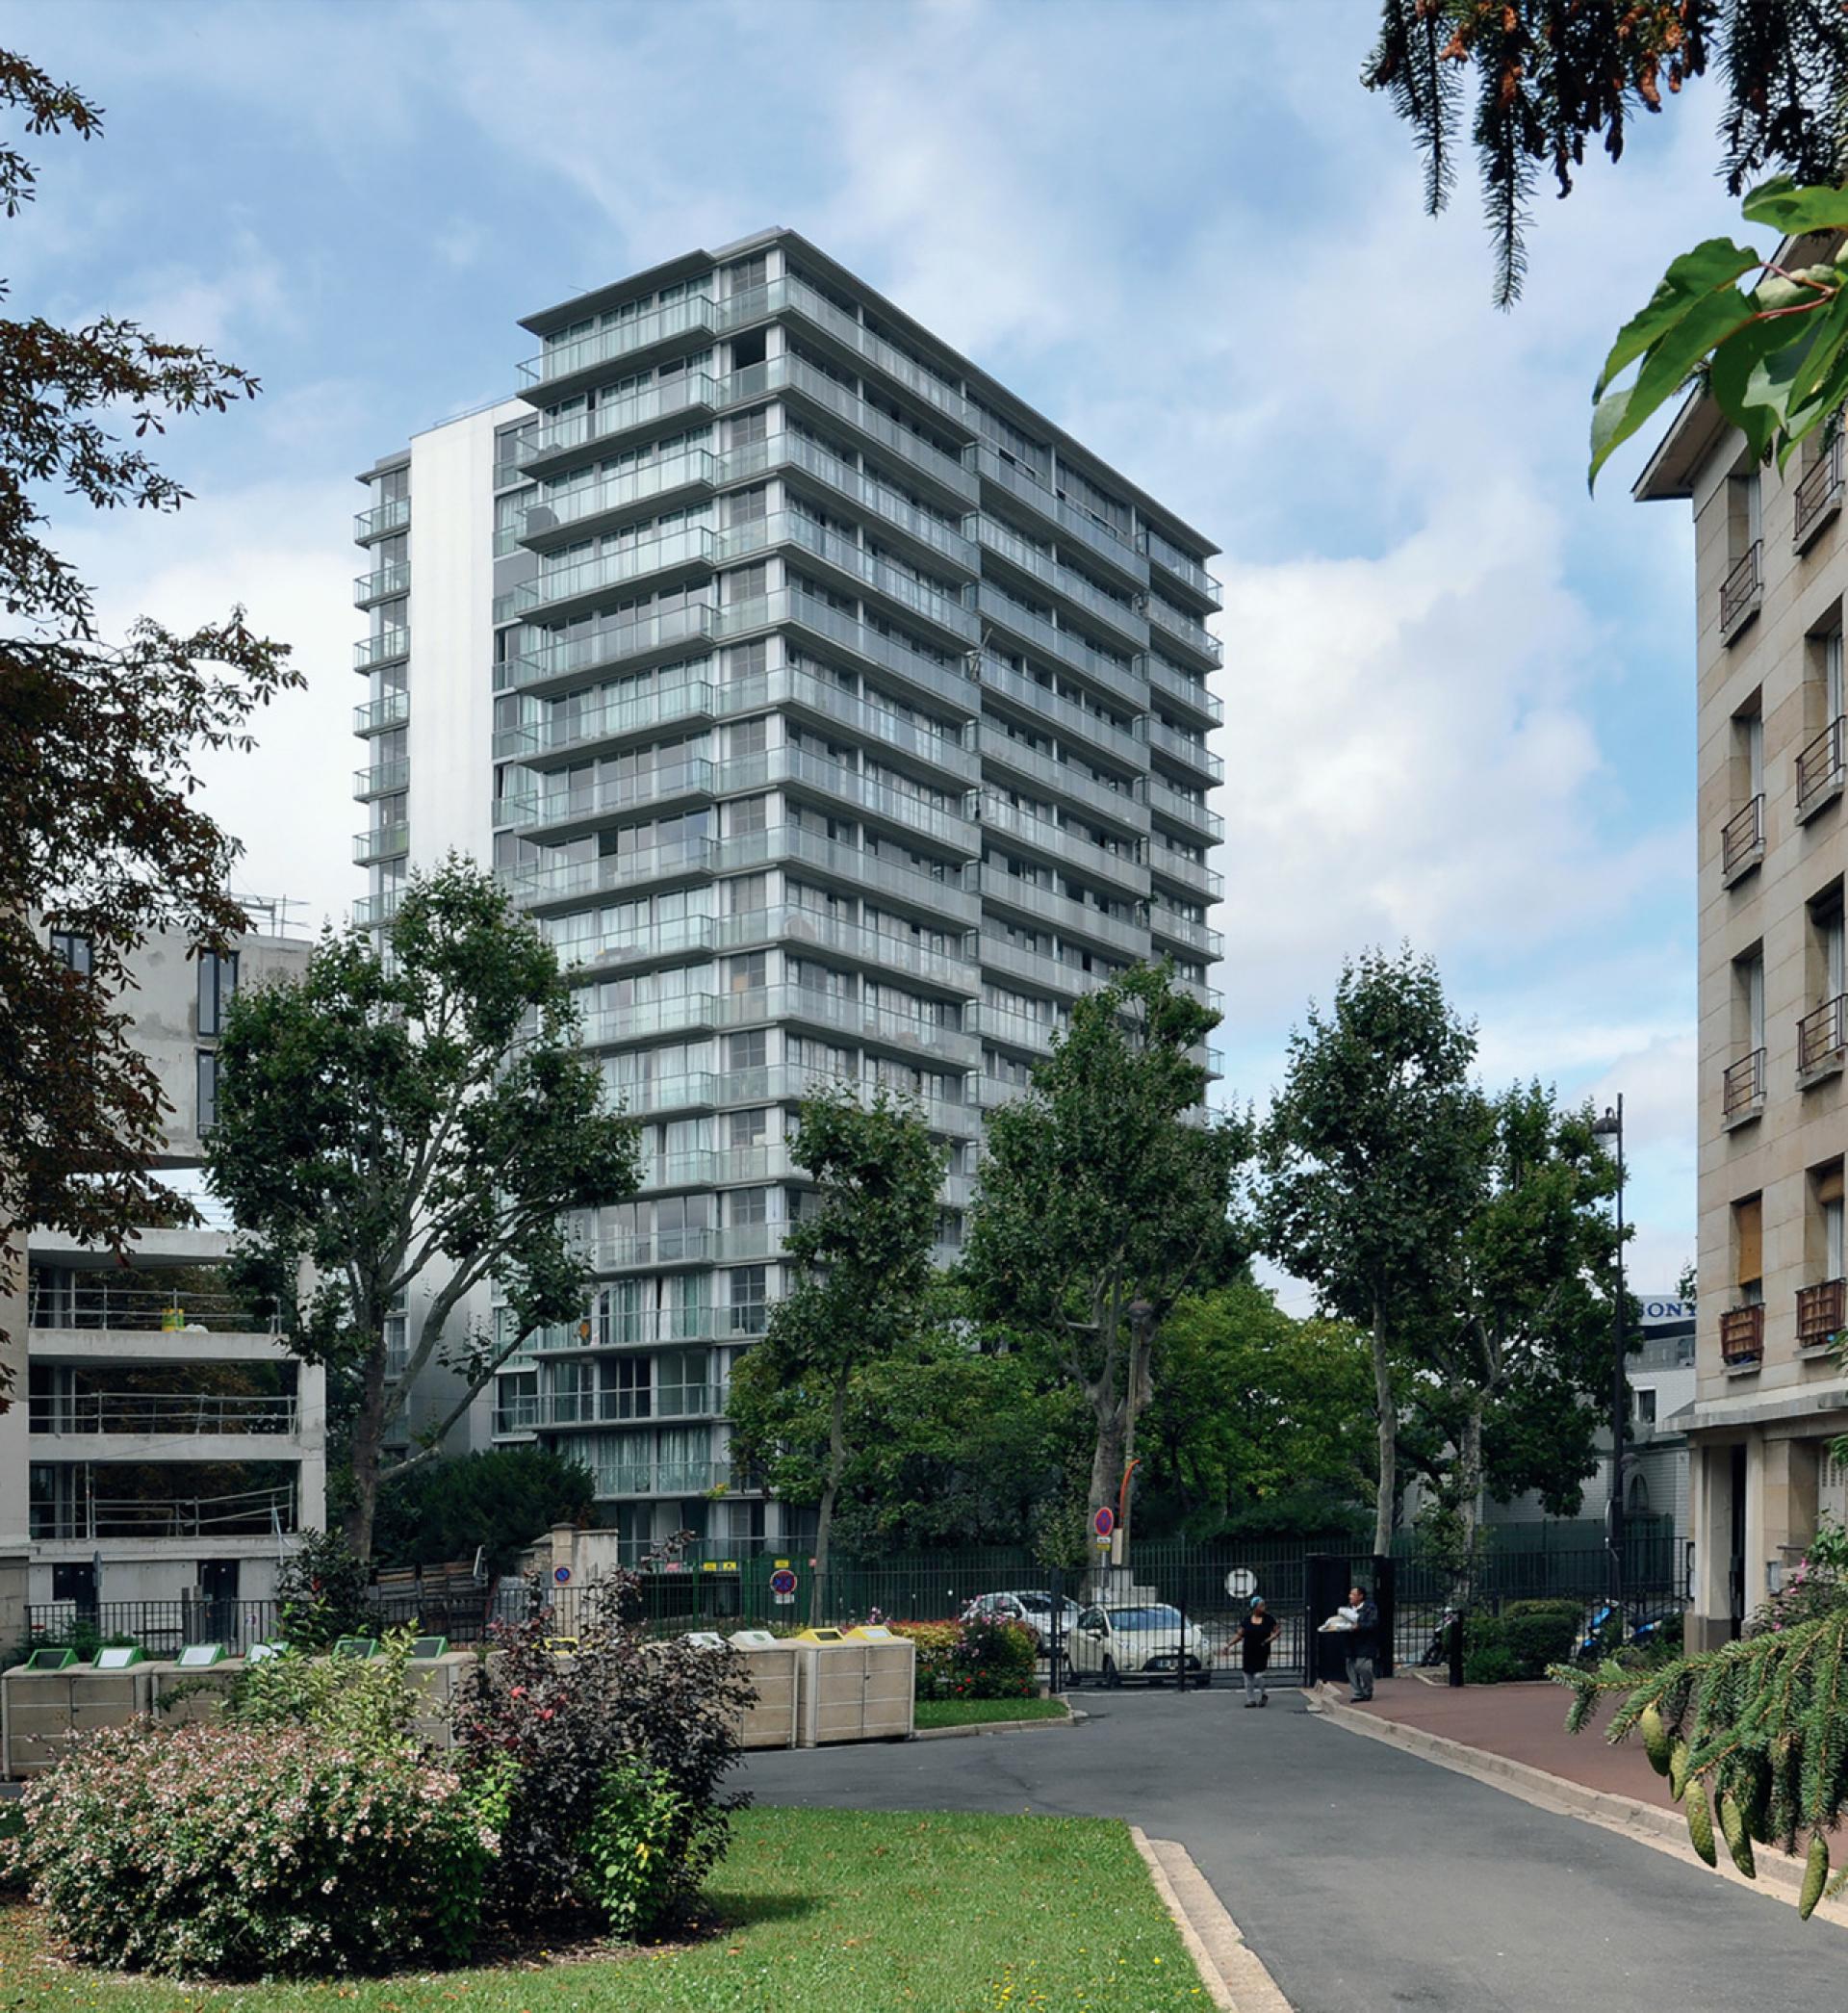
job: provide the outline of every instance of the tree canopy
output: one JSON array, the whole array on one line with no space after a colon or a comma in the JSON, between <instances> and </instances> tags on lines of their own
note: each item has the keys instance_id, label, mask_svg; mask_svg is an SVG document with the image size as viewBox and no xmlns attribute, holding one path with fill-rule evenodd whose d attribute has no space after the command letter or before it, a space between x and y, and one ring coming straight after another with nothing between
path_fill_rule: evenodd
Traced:
<instances>
[{"instance_id":1,"label":"tree canopy","mask_svg":"<svg viewBox=\"0 0 1848 2013\"><path fill-rule=\"evenodd\" d=\"M581 1316L593 1272L569 1218L627 1199L638 1184L634 1128L605 1108L601 1072L576 1049L577 1020L555 953L530 922L513 914L489 873L453 856L432 875L412 877L390 930L389 955L359 930L324 934L300 978L240 991L228 1014L220 1048L219 1120L208 1142L208 1177L243 1233L237 1272L282 1312L291 1345L306 1357L360 1372L346 1531L356 1552L368 1556L384 1440L420 1373L435 1360L458 1374L462 1393L436 1431L398 1466L435 1459L446 1434L501 1364L538 1326ZM506 1305L497 1331L455 1336L450 1325L475 1288L492 1282ZM384 1324L402 1308L408 1325L402 1372L388 1374Z\"/></svg>"},{"instance_id":2,"label":"tree canopy","mask_svg":"<svg viewBox=\"0 0 1848 2013\"><path fill-rule=\"evenodd\" d=\"M134 1045L122 995L132 984L132 952L163 928L221 950L249 921L228 886L238 847L196 802L200 752L248 745L252 710L301 680L283 646L253 633L240 609L188 632L140 620L119 643L101 634L90 588L47 541L48 500L55 492L97 510L177 511L189 492L153 461L147 446L176 416L223 411L259 391L255 377L200 348L169 343L131 321L105 314L67 330L39 316L0 319L0 599L12 622L0 644L0 1292L17 1277L12 1229L35 1222L123 1251L137 1223L191 1219L191 1204L150 1172L164 1143L167 1108L151 1064ZM29 135L101 136L99 109L14 53L0 52L0 103L23 114ZM36 168L15 144L0 143L0 212L13 219L36 194Z\"/></svg>"}]
</instances>

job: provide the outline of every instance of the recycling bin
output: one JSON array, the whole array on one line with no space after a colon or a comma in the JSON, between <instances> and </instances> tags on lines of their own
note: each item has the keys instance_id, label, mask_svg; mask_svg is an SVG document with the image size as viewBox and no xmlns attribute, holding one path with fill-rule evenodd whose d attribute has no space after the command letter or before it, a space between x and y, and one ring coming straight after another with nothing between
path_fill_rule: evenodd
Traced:
<instances>
[{"instance_id":1,"label":"recycling bin","mask_svg":"<svg viewBox=\"0 0 1848 2013\"><path fill-rule=\"evenodd\" d=\"M0 1678L0 1745L6 1774L14 1779L44 1770L60 1758L72 1735L125 1724L151 1710L152 1669L139 1649L127 1646L99 1652L103 1664L79 1664L69 1650L39 1650Z\"/></svg>"},{"instance_id":2,"label":"recycling bin","mask_svg":"<svg viewBox=\"0 0 1848 2013\"><path fill-rule=\"evenodd\" d=\"M466 1676L478 1661L475 1649L451 1650L444 1637L420 1638L403 1671L403 1681L417 1698L411 1731L430 1748L442 1752L454 1745L452 1712Z\"/></svg>"},{"instance_id":3,"label":"recycling bin","mask_svg":"<svg viewBox=\"0 0 1848 2013\"><path fill-rule=\"evenodd\" d=\"M851 1629L815 1628L792 1639L798 1656L797 1746L809 1746L869 1740L909 1738L914 1729L914 1643L879 1624Z\"/></svg>"},{"instance_id":4,"label":"recycling bin","mask_svg":"<svg viewBox=\"0 0 1848 2013\"><path fill-rule=\"evenodd\" d=\"M755 1702L741 1709L736 1724L739 1745L744 1749L787 1748L797 1744L798 1652L795 1644L758 1628L736 1631L729 1640L756 1692Z\"/></svg>"},{"instance_id":5,"label":"recycling bin","mask_svg":"<svg viewBox=\"0 0 1848 2013\"><path fill-rule=\"evenodd\" d=\"M184 1644L176 1657L156 1662L149 1666L151 1685L150 1708L165 1727L216 1723L246 1665L244 1660L228 1656L222 1642L196 1642Z\"/></svg>"}]
</instances>

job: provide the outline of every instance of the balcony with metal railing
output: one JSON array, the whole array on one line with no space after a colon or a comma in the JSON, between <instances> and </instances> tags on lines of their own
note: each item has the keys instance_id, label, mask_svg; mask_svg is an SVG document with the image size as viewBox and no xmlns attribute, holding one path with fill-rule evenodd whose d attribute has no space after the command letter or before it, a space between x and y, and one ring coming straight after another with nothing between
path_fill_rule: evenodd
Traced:
<instances>
[{"instance_id":1,"label":"balcony with metal railing","mask_svg":"<svg viewBox=\"0 0 1848 2013\"><path fill-rule=\"evenodd\" d=\"M1100 561L1140 591L1149 586L1149 561L1130 540L1064 499L1020 463L1008 459L985 444L977 444L976 468L982 480L1026 503L1059 529L1079 541L1094 560Z\"/></svg>"},{"instance_id":2,"label":"balcony with metal railing","mask_svg":"<svg viewBox=\"0 0 1848 2013\"><path fill-rule=\"evenodd\" d=\"M31 1433L65 1436L126 1435L239 1435L292 1436L298 1431L299 1411L294 1396L90 1390L74 1390L63 1393L32 1394L28 1401Z\"/></svg>"},{"instance_id":3,"label":"balcony with metal railing","mask_svg":"<svg viewBox=\"0 0 1848 2013\"><path fill-rule=\"evenodd\" d=\"M1223 663L1223 646L1201 623L1184 611L1173 607L1152 592L1147 601L1147 611L1150 622L1171 643L1187 650L1199 661L1217 669Z\"/></svg>"},{"instance_id":4,"label":"balcony with metal railing","mask_svg":"<svg viewBox=\"0 0 1848 2013\"><path fill-rule=\"evenodd\" d=\"M567 396L608 363L670 347L693 348L719 331L719 304L708 297L695 294L655 309L626 318L570 341L549 345L536 356L518 365L521 394L536 404Z\"/></svg>"},{"instance_id":5,"label":"balcony with metal railing","mask_svg":"<svg viewBox=\"0 0 1848 2013\"><path fill-rule=\"evenodd\" d=\"M1806 1085L1841 1071L1848 1048L1848 995L1836 995L1797 1021L1797 1073L1800 1084Z\"/></svg>"},{"instance_id":6,"label":"balcony with metal railing","mask_svg":"<svg viewBox=\"0 0 1848 2013\"><path fill-rule=\"evenodd\" d=\"M356 770L353 777L353 796L360 799L388 794L404 789L407 786L409 767L408 759L400 757Z\"/></svg>"},{"instance_id":7,"label":"balcony with metal railing","mask_svg":"<svg viewBox=\"0 0 1848 2013\"><path fill-rule=\"evenodd\" d=\"M536 497L525 508L518 542L540 552L591 534L602 521L616 519L645 504L657 510L697 494L709 494L721 477L721 459L707 450L694 449L657 458L603 480Z\"/></svg>"},{"instance_id":8,"label":"balcony with metal railing","mask_svg":"<svg viewBox=\"0 0 1848 2013\"><path fill-rule=\"evenodd\" d=\"M363 544L376 540L407 526L410 518L410 502L408 498L399 498L387 501L357 514L354 520L353 541Z\"/></svg>"},{"instance_id":9,"label":"balcony with metal railing","mask_svg":"<svg viewBox=\"0 0 1848 2013\"><path fill-rule=\"evenodd\" d=\"M495 734L493 749L496 761L567 756L648 736L670 725L717 717L724 689L702 679L680 679L640 694L596 707L577 705L543 708L538 717Z\"/></svg>"},{"instance_id":10,"label":"balcony with metal railing","mask_svg":"<svg viewBox=\"0 0 1848 2013\"><path fill-rule=\"evenodd\" d=\"M1720 1318L1721 1360L1729 1370L1758 1369L1763 1358L1764 1307L1760 1302L1722 1310Z\"/></svg>"},{"instance_id":11,"label":"balcony with metal railing","mask_svg":"<svg viewBox=\"0 0 1848 2013\"><path fill-rule=\"evenodd\" d=\"M1765 851L1765 798L1761 792L1753 796L1743 808L1726 822L1721 831L1721 865L1722 886L1729 887L1760 865Z\"/></svg>"},{"instance_id":12,"label":"balcony with metal railing","mask_svg":"<svg viewBox=\"0 0 1848 2013\"><path fill-rule=\"evenodd\" d=\"M1223 954L1224 944L1221 933L1203 922L1183 916L1166 905L1152 904L1149 911L1149 925L1152 936L1159 942L1178 945L1209 961L1218 961Z\"/></svg>"},{"instance_id":13,"label":"balcony with metal railing","mask_svg":"<svg viewBox=\"0 0 1848 2013\"><path fill-rule=\"evenodd\" d=\"M1128 851L1114 851L1085 839L1069 828L1026 812L988 792L981 804L981 822L985 832L998 833L1027 847L1053 865L1105 881L1138 900L1148 896L1150 869Z\"/></svg>"},{"instance_id":14,"label":"balcony with metal railing","mask_svg":"<svg viewBox=\"0 0 1848 2013\"><path fill-rule=\"evenodd\" d=\"M408 822L400 819L371 828L353 836L353 859L355 864L364 865L401 856L408 852Z\"/></svg>"},{"instance_id":15,"label":"balcony with metal railing","mask_svg":"<svg viewBox=\"0 0 1848 2013\"><path fill-rule=\"evenodd\" d=\"M924 480L954 503L965 506L977 496L977 477L959 456L948 452L862 400L857 393L796 356L783 355L757 368L767 390L791 392L847 425L886 452L897 456L914 478Z\"/></svg>"},{"instance_id":16,"label":"balcony with metal railing","mask_svg":"<svg viewBox=\"0 0 1848 2013\"><path fill-rule=\"evenodd\" d=\"M1730 643L1761 606L1763 589L1762 540L1755 540L1730 570L1719 590L1719 627L1723 640Z\"/></svg>"},{"instance_id":17,"label":"balcony with metal railing","mask_svg":"<svg viewBox=\"0 0 1848 2013\"><path fill-rule=\"evenodd\" d=\"M1171 787L1152 775L1147 784L1147 800L1150 811L1215 843L1224 838L1224 820L1201 800Z\"/></svg>"},{"instance_id":18,"label":"balcony with metal railing","mask_svg":"<svg viewBox=\"0 0 1848 2013\"><path fill-rule=\"evenodd\" d=\"M401 888L392 888L381 892L357 898L352 905L352 919L354 926L363 930L380 927L395 918L398 911L403 891Z\"/></svg>"},{"instance_id":19,"label":"balcony with metal railing","mask_svg":"<svg viewBox=\"0 0 1848 2013\"><path fill-rule=\"evenodd\" d=\"M1797 553L1805 553L1829 520L1840 510L1844 485L1843 435L1838 424L1830 427L1817 461L1806 472L1796 485L1793 502L1793 544Z\"/></svg>"},{"instance_id":20,"label":"balcony with metal railing","mask_svg":"<svg viewBox=\"0 0 1848 2013\"><path fill-rule=\"evenodd\" d=\"M1116 828L1139 837L1149 830L1146 805L1135 787L1115 788L1073 761L1062 761L1006 733L992 716L983 720L979 739L985 780L1009 787L994 771L1008 771L1028 785L1035 794L1047 794L1088 810Z\"/></svg>"},{"instance_id":21,"label":"balcony with metal railing","mask_svg":"<svg viewBox=\"0 0 1848 2013\"><path fill-rule=\"evenodd\" d=\"M784 510L755 523L737 526L720 535L719 563L729 563L783 545L793 546L857 590L869 589L892 604L904 616L931 624L950 637L954 644L972 645L979 637L979 624L970 609L840 533L828 529L799 512Z\"/></svg>"},{"instance_id":22,"label":"balcony with metal railing","mask_svg":"<svg viewBox=\"0 0 1848 2013\"><path fill-rule=\"evenodd\" d=\"M1760 1116L1764 1105L1766 1050L1760 1045L1726 1068L1722 1081L1723 1123L1729 1129Z\"/></svg>"},{"instance_id":23,"label":"balcony with metal railing","mask_svg":"<svg viewBox=\"0 0 1848 2013\"><path fill-rule=\"evenodd\" d=\"M980 616L1006 631L1027 649L1050 656L1095 682L1103 689L1123 698L1140 691L1144 683L1136 670L1133 657L1104 651L1079 631L1063 627L1018 601L986 577L978 588L977 603Z\"/></svg>"},{"instance_id":24,"label":"balcony with metal railing","mask_svg":"<svg viewBox=\"0 0 1848 2013\"><path fill-rule=\"evenodd\" d=\"M1140 771L1146 763L1144 745L1137 732L1135 713L1126 721L1060 694L985 652L980 660L982 687L1014 703L1035 723L1050 725L1105 752L1116 761Z\"/></svg>"},{"instance_id":25,"label":"balcony with metal railing","mask_svg":"<svg viewBox=\"0 0 1848 2013\"><path fill-rule=\"evenodd\" d=\"M410 651L410 632L407 626L358 640L354 646L354 669L359 672L367 672L377 666L408 656Z\"/></svg>"},{"instance_id":26,"label":"balcony with metal railing","mask_svg":"<svg viewBox=\"0 0 1848 2013\"><path fill-rule=\"evenodd\" d=\"M1848 1281L1836 1277L1798 1289L1796 1296L1796 1340L1799 1351L1828 1351L1837 1346L1848 1324Z\"/></svg>"},{"instance_id":27,"label":"balcony with metal railing","mask_svg":"<svg viewBox=\"0 0 1848 2013\"><path fill-rule=\"evenodd\" d=\"M1084 615L1103 622L1137 652L1147 649L1148 624L1131 602L1105 593L1057 558L996 519L985 515L978 520L977 535L981 546L1082 611Z\"/></svg>"},{"instance_id":28,"label":"balcony with metal railing","mask_svg":"<svg viewBox=\"0 0 1848 2013\"><path fill-rule=\"evenodd\" d=\"M632 890L655 882L695 878L715 869L720 856L718 841L703 835L629 852L550 864L525 864L498 868L497 877L515 901L535 906L579 900L590 895L621 889Z\"/></svg>"},{"instance_id":29,"label":"balcony with metal railing","mask_svg":"<svg viewBox=\"0 0 1848 2013\"><path fill-rule=\"evenodd\" d=\"M922 510L874 476L852 467L811 440L789 430L756 446L768 467L793 468L834 494L873 514L883 531L895 532L935 559L944 561L960 573L972 577L981 570L978 547L958 529Z\"/></svg>"},{"instance_id":30,"label":"balcony with metal railing","mask_svg":"<svg viewBox=\"0 0 1848 2013\"><path fill-rule=\"evenodd\" d=\"M719 632L718 610L703 601L661 613L640 617L591 632L560 638L524 650L495 666L495 690L538 689L616 666L636 668L671 658L690 645L712 640Z\"/></svg>"},{"instance_id":31,"label":"balcony with metal railing","mask_svg":"<svg viewBox=\"0 0 1848 2013\"><path fill-rule=\"evenodd\" d=\"M551 567L512 590L511 610L516 616L528 617L543 609L547 620L560 620L593 606L603 596L643 580L682 580L709 572L722 560L719 535L706 526L689 526L583 560Z\"/></svg>"},{"instance_id":32,"label":"balcony with metal railing","mask_svg":"<svg viewBox=\"0 0 1848 2013\"><path fill-rule=\"evenodd\" d=\"M353 584L353 598L355 606L364 607L372 604L409 591L410 572L408 561L399 560L355 578Z\"/></svg>"},{"instance_id":33,"label":"balcony with metal railing","mask_svg":"<svg viewBox=\"0 0 1848 2013\"><path fill-rule=\"evenodd\" d=\"M1147 726L1150 749L1215 784L1223 781L1224 767L1222 760L1206 746L1203 738L1196 738L1152 715Z\"/></svg>"},{"instance_id":34,"label":"balcony with metal railing","mask_svg":"<svg viewBox=\"0 0 1848 2013\"><path fill-rule=\"evenodd\" d=\"M1223 605L1221 585L1199 560L1185 553L1151 528L1144 527L1138 536L1139 549L1173 581L1216 610Z\"/></svg>"},{"instance_id":35,"label":"balcony with metal railing","mask_svg":"<svg viewBox=\"0 0 1848 2013\"><path fill-rule=\"evenodd\" d=\"M28 1283L28 1325L31 1329L79 1331L275 1333L273 1321L256 1316L244 1297L220 1291L166 1289L119 1284L112 1274L99 1272L42 1275L34 1267Z\"/></svg>"},{"instance_id":36,"label":"balcony with metal railing","mask_svg":"<svg viewBox=\"0 0 1848 2013\"><path fill-rule=\"evenodd\" d=\"M1848 773L1848 722L1837 716L1798 755L1796 766L1797 797L1795 814L1798 823L1805 822L1841 795Z\"/></svg>"},{"instance_id":37,"label":"balcony with metal railing","mask_svg":"<svg viewBox=\"0 0 1848 2013\"><path fill-rule=\"evenodd\" d=\"M1074 936L1135 958L1143 954L1147 944L1147 928L1129 917L1113 915L1091 904L1057 892L1008 871L985 865L980 881L985 909L1000 909L1028 916L1057 930L1062 937Z\"/></svg>"},{"instance_id":38,"label":"balcony with metal railing","mask_svg":"<svg viewBox=\"0 0 1848 2013\"><path fill-rule=\"evenodd\" d=\"M1220 701L1208 688L1203 676L1190 676L1150 652L1143 657L1141 667L1147 679L1153 693L1160 693L1173 705L1211 726L1223 724L1223 708Z\"/></svg>"},{"instance_id":39,"label":"balcony with metal railing","mask_svg":"<svg viewBox=\"0 0 1848 2013\"><path fill-rule=\"evenodd\" d=\"M360 737L386 731L408 720L409 711L409 692L400 687L356 708L353 716L353 733Z\"/></svg>"},{"instance_id":40,"label":"balcony with metal railing","mask_svg":"<svg viewBox=\"0 0 1848 2013\"><path fill-rule=\"evenodd\" d=\"M1222 875L1190 853L1168 843L1152 834L1147 843L1147 859L1151 872L1180 886L1188 892L1215 902L1223 898L1224 883Z\"/></svg>"},{"instance_id":41,"label":"balcony with metal railing","mask_svg":"<svg viewBox=\"0 0 1848 2013\"><path fill-rule=\"evenodd\" d=\"M34 1501L30 1510L30 1535L34 1539L93 1541L100 1539L199 1538L245 1536L264 1537L292 1533L297 1528L296 1484L288 1484L210 1495L190 1494L157 1498L112 1498L77 1491L69 1501Z\"/></svg>"}]
</instances>

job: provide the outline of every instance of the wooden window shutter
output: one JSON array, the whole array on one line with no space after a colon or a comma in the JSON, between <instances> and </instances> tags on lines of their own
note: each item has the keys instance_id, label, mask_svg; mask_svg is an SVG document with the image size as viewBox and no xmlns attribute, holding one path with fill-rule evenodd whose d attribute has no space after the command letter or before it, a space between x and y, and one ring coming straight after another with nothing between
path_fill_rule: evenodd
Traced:
<instances>
[{"instance_id":1,"label":"wooden window shutter","mask_svg":"<svg viewBox=\"0 0 1848 2013\"><path fill-rule=\"evenodd\" d=\"M1762 1197L1756 1196L1734 1203L1733 1207L1737 1259L1735 1278L1738 1284L1745 1285L1762 1278Z\"/></svg>"},{"instance_id":2,"label":"wooden window shutter","mask_svg":"<svg viewBox=\"0 0 1848 2013\"><path fill-rule=\"evenodd\" d=\"M1844 1197L1844 1179L1842 1164L1838 1162L1833 1167L1818 1174L1815 1183L1816 1200L1823 1204L1842 1201Z\"/></svg>"}]
</instances>

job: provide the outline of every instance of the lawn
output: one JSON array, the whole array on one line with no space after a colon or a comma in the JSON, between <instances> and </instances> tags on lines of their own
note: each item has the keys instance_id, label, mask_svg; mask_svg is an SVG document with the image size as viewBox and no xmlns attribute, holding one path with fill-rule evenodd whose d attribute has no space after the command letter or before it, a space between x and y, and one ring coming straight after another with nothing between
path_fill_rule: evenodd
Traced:
<instances>
[{"instance_id":1,"label":"lawn","mask_svg":"<svg viewBox=\"0 0 1848 2013\"><path fill-rule=\"evenodd\" d=\"M8 2013L293 2013L336 2003L368 2013L657 2013L733 2009L766 2013L1005 2013L1039 2008L1106 2013L1160 2013L1210 2003L1122 1823L1099 1819L762 1809L746 1812L709 1895L725 1929L690 1948L639 1951L606 1960L338 1984L190 1990L70 1972L46 1961L33 1911L0 1904L0 2006Z\"/></svg>"},{"instance_id":2,"label":"lawn","mask_svg":"<svg viewBox=\"0 0 1848 2013\"><path fill-rule=\"evenodd\" d=\"M1035 1697L1024 1699L982 1700L920 1700L915 1707L915 1725L921 1729L948 1726L1040 1719L1065 1719L1070 1716L1063 1699Z\"/></svg>"}]
</instances>

